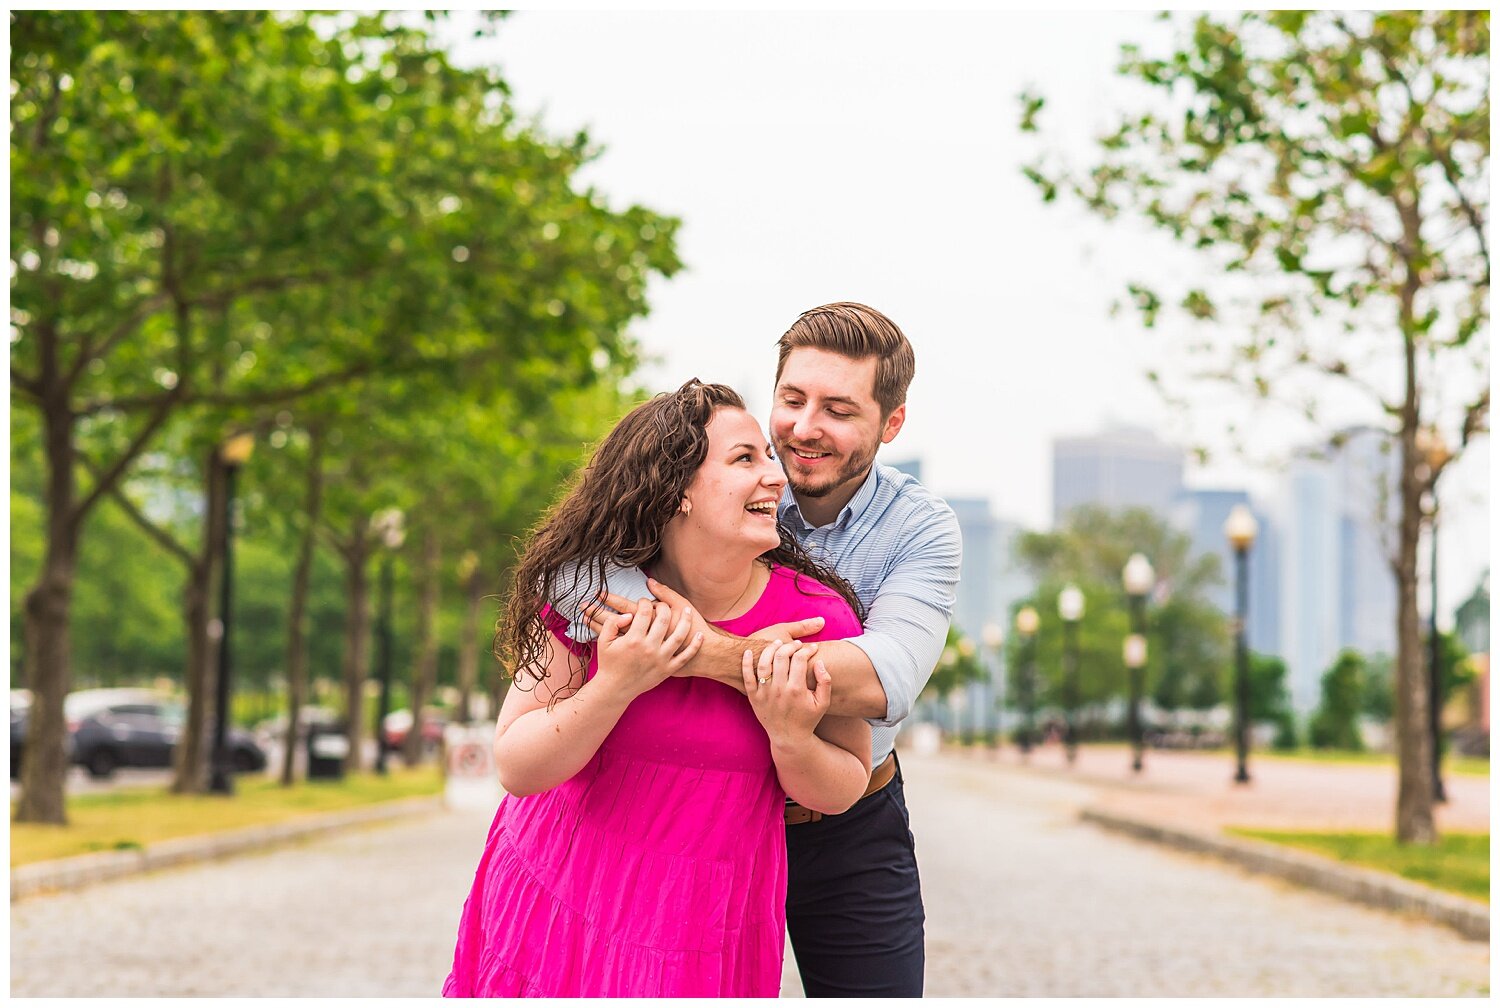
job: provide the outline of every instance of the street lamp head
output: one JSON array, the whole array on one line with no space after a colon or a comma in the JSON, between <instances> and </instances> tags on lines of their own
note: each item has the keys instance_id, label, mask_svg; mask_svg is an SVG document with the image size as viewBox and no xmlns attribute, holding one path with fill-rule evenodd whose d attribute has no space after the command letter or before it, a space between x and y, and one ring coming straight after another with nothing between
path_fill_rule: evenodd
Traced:
<instances>
[{"instance_id":1,"label":"street lamp head","mask_svg":"<svg viewBox=\"0 0 1500 1008\"><path fill-rule=\"evenodd\" d=\"M1039 627L1039 616L1035 608L1026 605L1017 612L1015 620L1017 631L1024 636L1029 637L1036 633Z\"/></svg>"},{"instance_id":2,"label":"street lamp head","mask_svg":"<svg viewBox=\"0 0 1500 1008\"><path fill-rule=\"evenodd\" d=\"M987 647L998 650L1004 644L1004 630L998 622L990 621L985 624L982 630L982 642Z\"/></svg>"},{"instance_id":3,"label":"street lamp head","mask_svg":"<svg viewBox=\"0 0 1500 1008\"><path fill-rule=\"evenodd\" d=\"M1063 588L1058 597L1058 606L1059 614L1065 622L1076 622L1082 618L1085 610L1085 598L1083 592L1075 585L1070 583Z\"/></svg>"},{"instance_id":4,"label":"street lamp head","mask_svg":"<svg viewBox=\"0 0 1500 1008\"><path fill-rule=\"evenodd\" d=\"M1155 583L1155 572L1149 560L1142 554L1138 552L1131 555L1123 569L1122 576L1123 585L1128 595L1135 597L1144 597L1150 593Z\"/></svg>"},{"instance_id":5,"label":"street lamp head","mask_svg":"<svg viewBox=\"0 0 1500 1008\"><path fill-rule=\"evenodd\" d=\"M255 439L252 432L240 432L227 439L220 448L220 458L225 465L232 467L239 467L249 460L253 452Z\"/></svg>"},{"instance_id":6,"label":"street lamp head","mask_svg":"<svg viewBox=\"0 0 1500 1008\"><path fill-rule=\"evenodd\" d=\"M1130 669L1139 669L1145 666L1147 659L1147 641L1143 634L1133 633L1125 637L1123 649L1123 658L1125 666Z\"/></svg>"},{"instance_id":7,"label":"street lamp head","mask_svg":"<svg viewBox=\"0 0 1500 1008\"><path fill-rule=\"evenodd\" d=\"M1249 508L1243 504L1237 504L1232 508L1224 526L1224 532L1235 551L1247 551L1253 543L1258 532L1258 523Z\"/></svg>"}]
</instances>

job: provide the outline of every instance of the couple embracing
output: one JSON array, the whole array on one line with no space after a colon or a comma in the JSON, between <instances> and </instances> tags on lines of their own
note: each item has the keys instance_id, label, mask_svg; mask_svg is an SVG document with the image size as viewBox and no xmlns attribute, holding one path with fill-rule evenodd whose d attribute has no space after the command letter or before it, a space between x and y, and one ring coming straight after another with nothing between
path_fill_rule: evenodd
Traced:
<instances>
[{"instance_id":1,"label":"couple embracing","mask_svg":"<svg viewBox=\"0 0 1500 1008\"><path fill-rule=\"evenodd\" d=\"M915 359L896 324L868 306L841 302L805 312L780 340L769 440L732 388L691 381L632 410L601 443L575 486L541 523L520 561L496 643L515 679L497 719L494 753L505 791L462 913L447 997L777 996L787 933L809 996L921 996L924 958L922 901L893 738L943 649L959 571L960 541L953 511L909 476L874 462L877 448L900 432Z\"/></svg>"}]
</instances>

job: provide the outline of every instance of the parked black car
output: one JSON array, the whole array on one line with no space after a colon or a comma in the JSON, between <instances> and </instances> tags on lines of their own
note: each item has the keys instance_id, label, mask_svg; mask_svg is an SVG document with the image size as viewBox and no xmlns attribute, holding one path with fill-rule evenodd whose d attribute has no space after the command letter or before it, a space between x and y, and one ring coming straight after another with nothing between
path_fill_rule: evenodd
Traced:
<instances>
[{"instance_id":1,"label":"parked black car","mask_svg":"<svg viewBox=\"0 0 1500 1008\"><path fill-rule=\"evenodd\" d=\"M183 708L175 702L149 695L124 696L94 709L75 720L70 717L72 762L82 766L95 778L108 778L118 767L169 767L185 718ZM231 728L227 736L231 767L236 773L264 770L267 760L264 752L248 732Z\"/></svg>"}]
</instances>

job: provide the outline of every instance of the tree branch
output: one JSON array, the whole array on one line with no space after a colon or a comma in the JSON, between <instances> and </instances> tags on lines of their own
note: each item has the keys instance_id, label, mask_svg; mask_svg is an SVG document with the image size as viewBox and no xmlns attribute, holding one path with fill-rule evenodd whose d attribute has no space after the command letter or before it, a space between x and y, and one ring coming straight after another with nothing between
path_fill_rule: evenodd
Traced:
<instances>
[{"instance_id":1,"label":"tree branch","mask_svg":"<svg viewBox=\"0 0 1500 1008\"><path fill-rule=\"evenodd\" d=\"M126 469L168 417L178 402L177 392L180 385L164 398L136 436L108 470L99 476L92 491L74 510L69 522L75 531L91 508L116 484Z\"/></svg>"},{"instance_id":2,"label":"tree branch","mask_svg":"<svg viewBox=\"0 0 1500 1008\"><path fill-rule=\"evenodd\" d=\"M222 290L205 293L189 299L186 303L193 307L223 308L237 298L253 293L263 293L283 290L303 283L324 283L339 279L356 280L368 277L374 270L367 267L348 273L317 271L300 275L293 274L270 277L253 278Z\"/></svg>"},{"instance_id":3,"label":"tree branch","mask_svg":"<svg viewBox=\"0 0 1500 1008\"><path fill-rule=\"evenodd\" d=\"M1461 432L1460 449L1466 447L1476 436L1488 432L1488 411L1490 396L1489 390L1485 389L1476 401L1466 408Z\"/></svg>"},{"instance_id":4,"label":"tree branch","mask_svg":"<svg viewBox=\"0 0 1500 1008\"><path fill-rule=\"evenodd\" d=\"M133 311L96 345L86 342L65 377L65 384L71 386L91 360L106 354L145 319L165 305L169 300L164 293L156 293L140 300Z\"/></svg>"},{"instance_id":5,"label":"tree branch","mask_svg":"<svg viewBox=\"0 0 1500 1008\"><path fill-rule=\"evenodd\" d=\"M26 376L13 366L11 370L11 380L12 386L18 389L32 398L40 401L42 388L40 378Z\"/></svg>"},{"instance_id":6,"label":"tree branch","mask_svg":"<svg viewBox=\"0 0 1500 1008\"><path fill-rule=\"evenodd\" d=\"M162 528L149 520L144 514L124 493L117 480L109 489L109 495L140 528L161 547L190 567L196 562L194 555ZM79 458L97 481L100 477L99 467L90 459L79 452Z\"/></svg>"},{"instance_id":7,"label":"tree branch","mask_svg":"<svg viewBox=\"0 0 1500 1008\"><path fill-rule=\"evenodd\" d=\"M1483 218L1459 185L1461 174L1452 158L1451 148L1444 146L1418 118L1416 130L1424 140L1436 160L1440 164L1478 243L1480 255L1484 263L1484 274L1480 284L1488 287L1490 272L1490 261ZM1423 107L1418 101L1408 79L1396 64L1390 53L1389 48L1378 39L1367 40L1379 55L1390 77L1402 86L1411 109L1417 109Z\"/></svg>"}]
</instances>

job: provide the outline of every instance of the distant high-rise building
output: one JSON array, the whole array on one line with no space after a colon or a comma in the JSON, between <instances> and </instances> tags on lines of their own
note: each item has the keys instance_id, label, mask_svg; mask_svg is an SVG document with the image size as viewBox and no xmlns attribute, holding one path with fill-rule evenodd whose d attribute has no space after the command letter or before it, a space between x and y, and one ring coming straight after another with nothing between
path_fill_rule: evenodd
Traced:
<instances>
[{"instance_id":1,"label":"distant high-rise building","mask_svg":"<svg viewBox=\"0 0 1500 1008\"><path fill-rule=\"evenodd\" d=\"M1370 427L1346 429L1339 447L1315 454L1310 451L1292 462L1285 481L1280 524L1283 530L1281 614L1282 652L1288 666L1288 682L1294 706L1300 713L1312 710L1318 703L1320 677L1344 647L1368 654L1395 652L1396 589L1387 556L1396 473L1389 434Z\"/></svg>"},{"instance_id":2,"label":"distant high-rise building","mask_svg":"<svg viewBox=\"0 0 1500 1008\"><path fill-rule=\"evenodd\" d=\"M1166 519L1173 501L1182 488L1184 453L1180 448L1163 442L1148 430L1129 427L1117 427L1092 436L1060 438L1053 441L1053 521L1056 526L1072 508L1088 503L1111 508L1143 507Z\"/></svg>"},{"instance_id":3,"label":"distant high-rise building","mask_svg":"<svg viewBox=\"0 0 1500 1008\"><path fill-rule=\"evenodd\" d=\"M1207 592L1208 599L1224 613L1233 614L1235 607L1235 557L1223 530L1231 509L1239 503L1248 506L1260 527L1248 555L1247 644L1253 651L1278 655L1281 649L1279 599L1279 546L1275 524L1268 513L1255 505L1245 491L1187 489L1178 495L1171 508L1171 523L1191 538L1193 556L1209 555L1218 556L1221 582Z\"/></svg>"}]
</instances>

